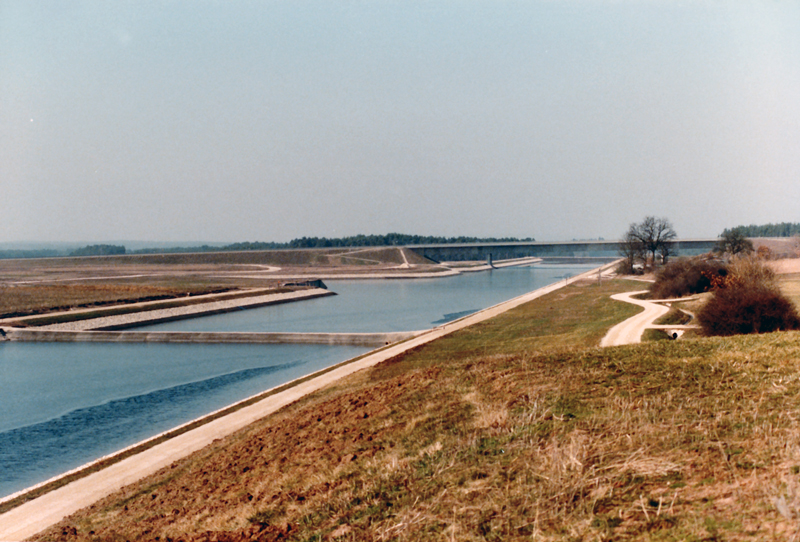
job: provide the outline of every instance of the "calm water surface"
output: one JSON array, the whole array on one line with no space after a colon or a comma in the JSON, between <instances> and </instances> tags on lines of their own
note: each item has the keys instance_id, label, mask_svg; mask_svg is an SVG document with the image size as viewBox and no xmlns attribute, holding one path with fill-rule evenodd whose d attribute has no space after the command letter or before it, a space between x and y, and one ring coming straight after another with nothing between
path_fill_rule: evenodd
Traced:
<instances>
[{"instance_id":1,"label":"calm water surface","mask_svg":"<svg viewBox=\"0 0 800 542\"><path fill-rule=\"evenodd\" d=\"M314 345L253 345L0 343L0 496L7 495L246 397L367 351L361 347ZM370 332L427 329L584 271L591 266L536 266L475 273L432 280L325 281L337 296L169 323L141 329L214 331L293 331Z\"/></svg>"},{"instance_id":2,"label":"calm water surface","mask_svg":"<svg viewBox=\"0 0 800 542\"><path fill-rule=\"evenodd\" d=\"M309 345L203 345L52 343L4 343L0 348L0 496L4 496L247 397L370 350L360 347Z\"/></svg>"},{"instance_id":3,"label":"calm water surface","mask_svg":"<svg viewBox=\"0 0 800 542\"><path fill-rule=\"evenodd\" d=\"M584 272L594 266L532 266L462 274L457 276L435 279L324 281L329 289L339 295L292 303L173 322L138 328L142 330L157 331L339 332L373 332L406 331L428 329L550 284L563 278Z\"/></svg>"}]
</instances>

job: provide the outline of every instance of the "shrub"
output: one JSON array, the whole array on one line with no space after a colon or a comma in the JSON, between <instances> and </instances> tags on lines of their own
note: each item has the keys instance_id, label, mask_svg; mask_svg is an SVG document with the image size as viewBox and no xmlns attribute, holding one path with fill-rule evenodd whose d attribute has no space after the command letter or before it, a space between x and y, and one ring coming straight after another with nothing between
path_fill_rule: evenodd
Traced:
<instances>
[{"instance_id":1,"label":"shrub","mask_svg":"<svg viewBox=\"0 0 800 542\"><path fill-rule=\"evenodd\" d=\"M674 298L709 291L713 285L727 275L727 267L723 262L696 258L682 258L671 261L657 273L655 282L650 291L650 297L656 299Z\"/></svg>"},{"instance_id":2,"label":"shrub","mask_svg":"<svg viewBox=\"0 0 800 542\"><path fill-rule=\"evenodd\" d=\"M800 320L792 303L776 290L765 288L737 287L718 290L698 314L698 320L705 334L726 336L738 334L761 333L800 328Z\"/></svg>"},{"instance_id":3,"label":"shrub","mask_svg":"<svg viewBox=\"0 0 800 542\"><path fill-rule=\"evenodd\" d=\"M728 275L716 284L713 295L696 316L705 334L725 336L739 334L764 333L782 330L800 329L800 318L792 302L780 292L773 272L756 258L746 258L734 262Z\"/></svg>"},{"instance_id":4,"label":"shrub","mask_svg":"<svg viewBox=\"0 0 800 542\"><path fill-rule=\"evenodd\" d=\"M616 274L621 275L630 275L643 274L643 270L640 266L639 268L634 267L630 260L626 259L622 259L618 264L615 269Z\"/></svg>"},{"instance_id":5,"label":"shrub","mask_svg":"<svg viewBox=\"0 0 800 542\"><path fill-rule=\"evenodd\" d=\"M756 253L759 259L764 260L769 260L773 259L773 251L768 247L764 245L758 246L758 248Z\"/></svg>"}]
</instances>

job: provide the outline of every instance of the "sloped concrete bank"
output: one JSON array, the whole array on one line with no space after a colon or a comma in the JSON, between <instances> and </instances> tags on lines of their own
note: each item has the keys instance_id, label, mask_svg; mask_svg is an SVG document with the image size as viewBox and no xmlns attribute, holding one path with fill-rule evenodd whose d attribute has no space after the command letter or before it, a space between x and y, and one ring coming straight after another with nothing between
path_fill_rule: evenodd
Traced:
<instances>
[{"instance_id":1,"label":"sloped concrete bank","mask_svg":"<svg viewBox=\"0 0 800 542\"><path fill-rule=\"evenodd\" d=\"M41 326L25 329L31 329L55 331L122 330L140 326L210 315L236 311L246 309L335 295L335 293L323 288L312 289L217 301L212 300L206 303L128 313L95 318L91 318Z\"/></svg>"},{"instance_id":2,"label":"sloped concrete bank","mask_svg":"<svg viewBox=\"0 0 800 542\"><path fill-rule=\"evenodd\" d=\"M360 333L296 333L274 332L146 332L124 331L75 331L41 330L33 328L5 328L5 340L24 342L95 342L118 343L227 343L250 344L304 344L347 345L373 347L385 346L391 343L411 338L422 332Z\"/></svg>"}]
</instances>

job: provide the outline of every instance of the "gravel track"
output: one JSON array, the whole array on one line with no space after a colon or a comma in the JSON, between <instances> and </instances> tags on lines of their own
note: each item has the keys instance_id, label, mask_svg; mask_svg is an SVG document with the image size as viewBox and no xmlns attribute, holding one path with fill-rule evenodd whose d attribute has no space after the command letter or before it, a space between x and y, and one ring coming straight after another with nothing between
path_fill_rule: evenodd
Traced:
<instances>
[{"instance_id":1,"label":"gravel track","mask_svg":"<svg viewBox=\"0 0 800 542\"><path fill-rule=\"evenodd\" d=\"M611 295L612 299L637 305L644 308L643 312L635 315L611 328L601 341L600 346L614 346L640 343L644 330L650 328L676 330L692 329L698 327L693 325L657 325L652 323L668 312L671 308L663 304L678 301L685 301L693 298L654 300L645 300L632 298L634 296L647 293L648 289L640 291L630 292Z\"/></svg>"}]
</instances>

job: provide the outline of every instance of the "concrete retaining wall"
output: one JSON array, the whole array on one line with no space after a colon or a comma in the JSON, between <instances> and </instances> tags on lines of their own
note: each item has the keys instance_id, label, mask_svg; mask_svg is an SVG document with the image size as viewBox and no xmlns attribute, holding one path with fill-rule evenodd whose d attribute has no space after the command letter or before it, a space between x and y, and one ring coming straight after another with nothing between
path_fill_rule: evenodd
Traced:
<instances>
[{"instance_id":1,"label":"concrete retaining wall","mask_svg":"<svg viewBox=\"0 0 800 542\"><path fill-rule=\"evenodd\" d=\"M204 303L183 305L174 307L148 310L99 317L40 326L35 329L51 331L78 331L101 330L106 331L127 329L142 326L241 310L334 295L336 294L326 289L317 288L308 290L299 290L285 293L260 295L216 301L212 299Z\"/></svg>"},{"instance_id":2,"label":"concrete retaining wall","mask_svg":"<svg viewBox=\"0 0 800 542\"><path fill-rule=\"evenodd\" d=\"M105 342L128 343L225 343L278 344L307 344L348 345L372 347L378 347L416 336L420 332L364 333L292 333L226 332L146 332L124 331L72 331L38 330L34 328L5 328L5 340L24 342Z\"/></svg>"}]
</instances>

